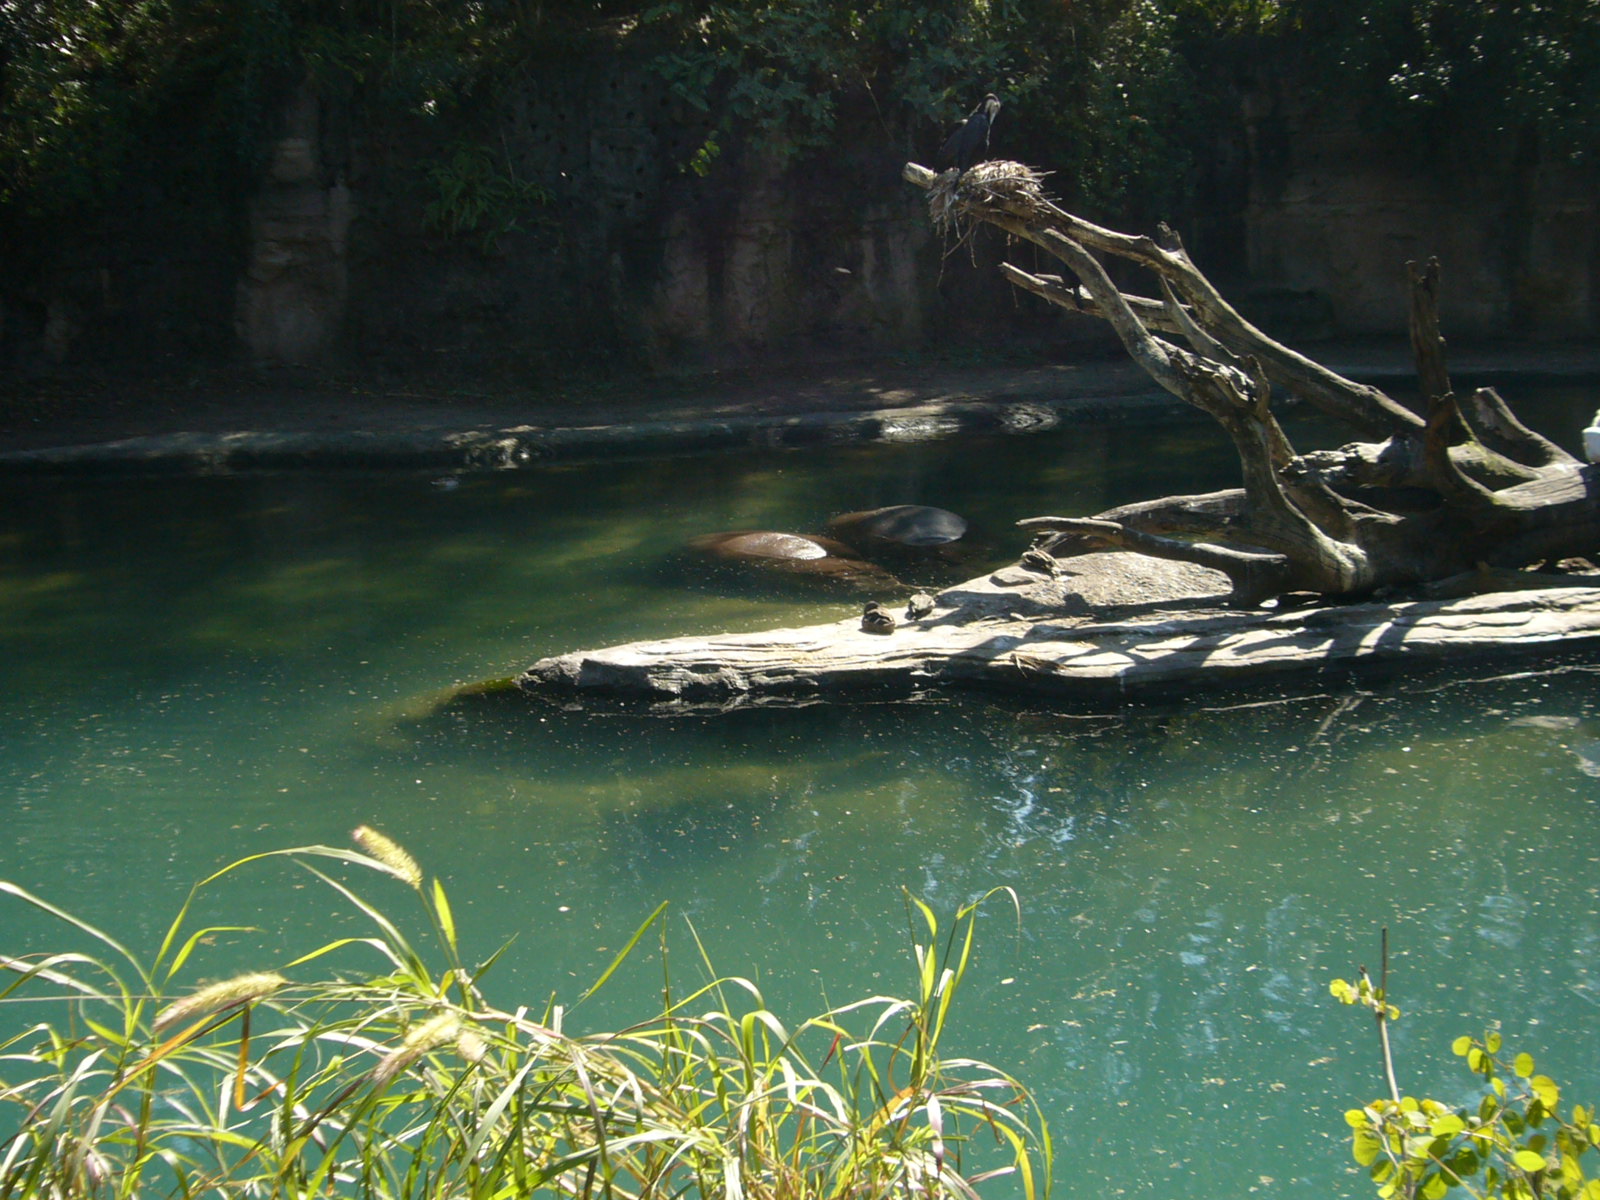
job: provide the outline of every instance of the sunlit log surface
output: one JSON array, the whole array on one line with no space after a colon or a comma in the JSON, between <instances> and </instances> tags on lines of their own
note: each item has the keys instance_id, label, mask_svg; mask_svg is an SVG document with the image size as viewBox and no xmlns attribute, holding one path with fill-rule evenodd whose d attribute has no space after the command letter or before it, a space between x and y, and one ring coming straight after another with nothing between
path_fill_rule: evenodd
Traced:
<instances>
[{"instance_id":1,"label":"sunlit log surface","mask_svg":"<svg viewBox=\"0 0 1600 1200\"><path fill-rule=\"evenodd\" d=\"M1578 586L1477 594L1460 598L1335 606L1282 612L1230 610L1216 605L1227 582L1213 571L1123 554L1095 558L1105 569L1047 580L1011 568L943 591L928 617L902 623L888 636L861 631L859 611L840 621L797 629L675 638L558 655L537 661L516 682L527 691L560 698L623 697L670 707L717 708L875 696L911 696L949 687L980 687L1114 705L1134 692L1204 684L1220 686L1400 660L1457 662L1489 652L1527 653L1600 643L1600 589ZM1101 605L1110 588L1123 602Z\"/></svg>"}]
</instances>

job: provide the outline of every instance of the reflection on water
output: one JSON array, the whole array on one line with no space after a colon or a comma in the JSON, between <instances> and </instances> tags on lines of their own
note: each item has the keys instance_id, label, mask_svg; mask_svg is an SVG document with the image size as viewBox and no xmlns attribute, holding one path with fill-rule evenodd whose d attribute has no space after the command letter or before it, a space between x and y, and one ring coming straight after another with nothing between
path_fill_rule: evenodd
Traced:
<instances>
[{"instance_id":1,"label":"reflection on water","mask_svg":"<svg viewBox=\"0 0 1600 1200\"><path fill-rule=\"evenodd\" d=\"M1378 927L1390 926L1404 1084L1452 1099L1468 1091L1447 1044L1495 1019L1581 1098L1600 1095L1600 1051L1590 1033L1600 1000L1600 710L1588 665L1483 683L1408 682L1274 703L1201 694L1181 703L1086 715L971 698L662 719L631 712L586 713L506 696L444 700L454 682L506 675L546 652L669 633L833 620L859 610L854 598L710 582L676 555L693 534L728 528L820 529L829 514L899 502L954 507L1014 556L1010 520L1043 511L1086 512L1163 490L1205 490L1231 481L1209 429L1196 423L1159 431L1099 428L1053 437L626 464L456 478L292 475L237 479L4 483L0 541L0 873L149 948L191 882L228 859L293 843L342 842L359 822L387 830L442 876L477 954L515 939L488 988L501 1001L577 995L661 899L693 925L720 969L758 977L775 1005L795 1013L875 991L910 991L902 888L949 909L999 885L1016 890L1023 915L991 907L954 1047L1010 1066L1044 1095L1069 1190L1238 1196L1250 1192L1355 1193L1341 1111L1380 1090L1371 1026L1327 997L1327 981L1375 958ZM229 879L201 900L196 922L256 919L261 934L220 935L196 954L200 975L267 965L358 924L305 872L278 861ZM577 1015L595 1026L640 1015L660 982L647 953ZM15 954L61 941L34 913L0 909L0 946ZM404 890L367 880L362 887L403 912ZM678 936L676 970L696 975L692 942Z\"/></svg>"}]
</instances>

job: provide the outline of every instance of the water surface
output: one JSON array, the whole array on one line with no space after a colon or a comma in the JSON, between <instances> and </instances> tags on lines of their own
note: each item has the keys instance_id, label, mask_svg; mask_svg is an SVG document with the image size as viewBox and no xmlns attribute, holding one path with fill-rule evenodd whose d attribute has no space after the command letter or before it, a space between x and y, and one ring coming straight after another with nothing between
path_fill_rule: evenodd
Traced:
<instances>
[{"instance_id":1,"label":"water surface","mask_svg":"<svg viewBox=\"0 0 1600 1200\"><path fill-rule=\"evenodd\" d=\"M340 842L361 822L389 831L445 880L474 952L516 939L488 991L503 1004L578 994L660 900L672 902L681 971L698 977L681 921L690 920L720 969L757 978L776 1007L795 1018L860 994L911 990L902 888L947 911L993 887L1014 888L1022 914L992 905L952 1048L996 1061L1038 1089L1056 1133L1064 1193L1359 1195L1340 1112L1381 1090L1370 1022L1328 998L1327 980L1376 963L1378 928L1391 927L1402 1082L1456 1100L1471 1090L1447 1044L1492 1022L1581 1098L1600 1099L1600 709L1587 663L1470 684L1441 677L1341 688L1283 703L1201 693L1181 703L1085 714L977 697L675 718L517 702L436 703L453 683L508 675L543 654L629 639L839 619L860 601L705 577L678 554L691 535L731 528L818 529L831 513L892 503L935 503L963 511L991 541L983 567L1021 549L1009 522L1042 512L1085 513L1162 492L1228 486L1235 471L1212 428L1198 421L899 446L626 462L471 475L277 474L214 479L0 480L0 873L151 950L192 880L243 854L304 842ZM202 903L198 919L258 922L261 935L220 936L199 954L198 976L269 966L358 923L307 874L279 862L231 878ZM660 972L643 959L577 1013L577 1024L600 1028L647 1012ZM61 945L62 932L14 905L0 910L0 946L13 954ZM1554 432L1592 406L1586 393L1546 390L1535 407ZM381 879L363 886L398 912L410 898Z\"/></svg>"}]
</instances>

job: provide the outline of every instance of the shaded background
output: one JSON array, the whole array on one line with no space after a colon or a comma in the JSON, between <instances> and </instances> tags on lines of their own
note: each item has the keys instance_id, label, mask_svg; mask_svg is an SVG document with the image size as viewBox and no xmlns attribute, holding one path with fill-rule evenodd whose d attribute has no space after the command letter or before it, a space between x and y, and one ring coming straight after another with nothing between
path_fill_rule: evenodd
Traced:
<instances>
[{"instance_id":1,"label":"shaded background","mask_svg":"<svg viewBox=\"0 0 1600 1200\"><path fill-rule=\"evenodd\" d=\"M1451 6L1416 0L943 0L911 10L885 2L710 3L357 0L334 6L275 0L97 5L85 0L19 0L0 20L0 365L16 376L89 365L324 364L495 375L513 383L607 370L674 370L865 355L1079 355L1103 336L1097 328L1011 295L992 268L1006 251L992 230L954 252L931 235L918 191L898 178L906 159L930 162L950 125L992 88L1004 99L992 151L1047 170L1056 194L1089 217L1141 232L1171 222L1204 268L1276 335L1293 339L1403 331L1402 263L1435 254L1443 260L1445 329L1459 336L1576 337L1595 333L1595 125L1600 39L1580 0Z\"/></svg>"}]
</instances>

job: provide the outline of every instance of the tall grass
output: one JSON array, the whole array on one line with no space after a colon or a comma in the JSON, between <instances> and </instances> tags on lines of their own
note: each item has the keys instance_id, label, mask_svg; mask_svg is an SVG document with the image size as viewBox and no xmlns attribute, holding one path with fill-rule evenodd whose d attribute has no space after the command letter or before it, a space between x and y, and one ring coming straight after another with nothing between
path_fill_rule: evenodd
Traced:
<instances>
[{"instance_id":1,"label":"tall grass","mask_svg":"<svg viewBox=\"0 0 1600 1200\"><path fill-rule=\"evenodd\" d=\"M579 1037L564 1030L564 1007L497 1009L479 987L489 962L465 965L447 893L401 847L365 827L355 832L360 851L312 845L239 860L195 886L148 964L107 934L17 886L0 881L0 892L58 918L94 951L0 958L0 1001L44 989L56 1016L0 1043L0 1198L188 1196L291 1197L591 1197L609 1200L871 1200L880 1197L972 1200L988 1181L1029 1200L1049 1192L1050 1136L1026 1089L1005 1073L974 1060L941 1056L950 1008L970 961L978 904L959 909L945 930L925 903L908 898L917 981L915 998L869 997L788 1026L747 979L715 976L696 941L706 983L679 997L665 968L661 1011L633 1027ZM333 940L278 966L192 990L181 975L196 947L225 927L186 928L199 890L259 859L289 856L371 923L368 936ZM427 958L397 922L334 873L349 866L397 877L417 894L429 929ZM381 955L383 973L354 978L305 978L351 944ZM664 906L650 916L584 997L601 987L653 929L665 948Z\"/></svg>"}]
</instances>

